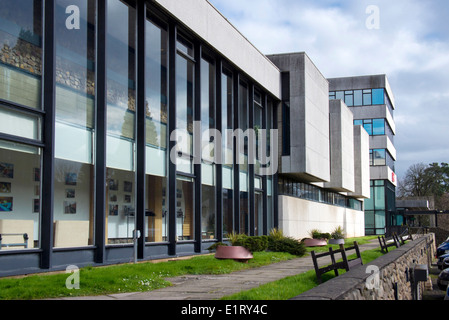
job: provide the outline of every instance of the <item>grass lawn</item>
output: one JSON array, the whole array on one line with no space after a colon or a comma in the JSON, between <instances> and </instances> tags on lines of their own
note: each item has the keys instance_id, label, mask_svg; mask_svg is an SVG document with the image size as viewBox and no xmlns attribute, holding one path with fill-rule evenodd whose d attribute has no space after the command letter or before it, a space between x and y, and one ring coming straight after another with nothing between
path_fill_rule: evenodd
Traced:
<instances>
[{"instance_id":1,"label":"grass lawn","mask_svg":"<svg viewBox=\"0 0 449 320\"><path fill-rule=\"evenodd\" d=\"M70 290L66 288L66 279L71 275L64 273L48 275L42 274L16 278L6 278L0 279L0 300L25 300L75 296L101 295L114 293L137 292L149 291L172 285L164 278L192 274L224 274L239 270L258 267L276 262L293 259L297 257L286 253L272 252L255 252L252 259L247 263L242 263L231 260L216 260L213 255L200 256L189 259L155 263L149 262L134 264L128 264L104 267L91 267L81 268L79 273L80 283L80 289Z\"/></svg>"},{"instance_id":2,"label":"grass lawn","mask_svg":"<svg viewBox=\"0 0 449 320\"><path fill-rule=\"evenodd\" d=\"M272 252L255 252L252 259L247 263L242 263L231 260L216 260L213 255L198 256L187 260L176 260L156 263L150 262L143 262L135 264L127 264L102 267L91 267L81 268L79 273L80 283L80 290L70 290L66 288L66 280L70 275L63 272L58 274L42 274L23 277L7 278L0 279L0 300L25 300L77 296L105 295L106 294L149 291L172 285L164 278L192 274L224 274L243 269L254 268L273 263L298 258L288 253ZM273 284L273 292L280 291L286 296L295 296L298 289L305 291L312 286L316 286L315 273L311 271L299 276L282 280L277 284ZM358 241L359 245L369 241L374 237L364 237L355 239L348 239L348 246L352 245L353 241ZM268 292L262 299L283 299L282 297ZM319 248L320 251L327 251L329 246ZM235 299L250 299L243 293L242 298ZM363 261L367 261L368 258L364 256ZM308 254L312 249L308 248ZM289 293L292 289L297 290Z\"/></svg>"}]
</instances>

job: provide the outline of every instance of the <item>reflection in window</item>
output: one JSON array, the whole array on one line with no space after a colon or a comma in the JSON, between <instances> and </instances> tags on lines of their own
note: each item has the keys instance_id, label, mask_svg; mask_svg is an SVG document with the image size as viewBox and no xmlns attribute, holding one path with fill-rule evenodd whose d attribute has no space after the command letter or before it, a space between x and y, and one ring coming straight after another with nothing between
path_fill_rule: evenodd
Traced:
<instances>
[{"instance_id":1,"label":"reflection in window","mask_svg":"<svg viewBox=\"0 0 449 320\"><path fill-rule=\"evenodd\" d=\"M386 164L386 149L372 149L374 150L370 150L370 165L373 166L385 166Z\"/></svg>"},{"instance_id":2,"label":"reflection in window","mask_svg":"<svg viewBox=\"0 0 449 320\"><path fill-rule=\"evenodd\" d=\"M226 130L233 130L233 110L234 106L233 101L233 76L223 71L222 76L222 144L223 151L222 154L222 175L223 197L222 209L223 221L223 233L225 238L234 230L233 226L234 222L233 209L233 155L232 149L233 145L232 139L227 139Z\"/></svg>"},{"instance_id":3,"label":"reflection in window","mask_svg":"<svg viewBox=\"0 0 449 320\"><path fill-rule=\"evenodd\" d=\"M249 192L248 157L248 141L246 137L244 140L244 147L243 151L240 145L237 151L240 160L239 168L240 174L240 233L249 234L249 197L248 199ZM239 83L239 127L243 132L247 131L248 127L248 90L245 83Z\"/></svg>"},{"instance_id":4,"label":"reflection in window","mask_svg":"<svg viewBox=\"0 0 449 320\"><path fill-rule=\"evenodd\" d=\"M344 101L346 105L350 107L355 106L360 106L381 105L385 104L385 90L382 88L378 89L373 89L355 90L337 91L333 91L329 92L329 99L339 99Z\"/></svg>"},{"instance_id":5,"label":"reflection in window","mask_svg":"<svg viewBox=\"0 0 449 320\"><path fill-rule=\"evenodd\" d=\"M146 119L146 212L145 212L147 227L145 238L146 242L159 242L168 240L168 208L166 159L167 155L167 125L168 69L167 42L168 38L167 31L149 18L146 22Z\"/></svg>"},{"instance_id":6,"label":"reflection in window","mask_svg":"<svg viewBox=\"0 0 449 320\"><path fill-rule=\"evenodd\" d=\"M201 58L201 121L202 143L202 188L202 205L201 209L202 215L201 219L202 223L201 230L203 239L216 239L216 219L215 170L214 157L215 155L213 138L207 139L209 129L215 129L215 92L216 88L215 81L215 67L212 61L205 57Z\"/></svg>"},{"instance_id":7,"label":"reflection in window","mask_svg":"<svg viewBox=\"0 0 449 320\"><path fill-rule=\"evenodd\" d=\"M95 59L95 20L96 12L95 1L81 1L57 0L55 11L56 72L56 82L55 107L56 111L55 156L54 235L54 247L71 247L93 245L93 223L94 219L93 210L94 205L93 174L94 167L93 162L94 147L92 143L95 127L94 103ZM80 29L75 32L66 28L66 7L72 4L77 5L80 10Z\"/></svg>"},{"instance_id":8,"label":"reflection in window","mask_svg":"<svg viewBox=\"0 0 449 320\"><path fill-rule=\"evenodd\" d=\"M0 140L0 250L17 250L31 248L39 248L39 227L41 212L41 157L42 151L38 148L23 145Z\"/></svg>"},{"instance_id":9,"label":"reflection in window","mask_svg":"<svg viewBox=\"0 0 449 320\"><path fill-rule=\"evenodd\" d=\"M41 108L42 51L42 0L23 0L19 1L11 0L2 0L0 14L0 99L8 100L23 105L34 108Z\"/></svg>"},{"instance_id":10,"label":"reflection in window","mask_svg":"<svg viewBox=\"0 0 449 320\"><path fill-rule=\"evenodd\" d=\"M254 233L256 236L263 235L263 193L261 192L255 192L255 233Z\"/></svg>"},{"instance_id":11,"label":"reflection in window","mask_svg":"<svg viewBox=\"0 0 449 320\"><path fill-rule=\"evenodd\" d=\"M366 119L362 120L356 120L354 121L354 125L362 125L369 135L372 136L381 135L385 135L385 127L386 123L385 119Z\"/></svg>"},{"instance_id":12,"label":"reflection in window","mask_svg":"<svg viewBox=\"0 0 449 320\"><path fill-rule=\"evenodd\" d=\"M167 179L168 178L150 175L146 175L146 188L147 192L146 203L146 209L145 213L147 229L145 236L146 242L159 242L168 240L168 207L167 184ZM126 195L125 196L125 200L127 200Z\"/></svg>"},{"instance_id":13,"label":"reflection in window","mask_svg":"<svg viewBox=\"0 0 449 320\"><path fill-rule=\"evenodd\" d=\"M194 62L188 57L178 52L176 59L176 128L186 135L177 141L178 151L182 152L183 159L177 158L177 170L184 172L193 173L192 162L189 156L193 155L193 127L194 111L193 107L194 99ZM179 35L177 45L179 50L193 55L193 45L192 45L181 37Z\"/></svg>"},{"instance_id":14,"label":"reflection in window","mask_svg":"<svg viewBox=\"0 0 449 320\"><path fill-rule=\"evenodd\" d=\"M123 1L115 0L108 0L107 9L107 16L108 20L106 40L107 46L106 54L107 74L107 151L106 162L108 167L106 180L107 222L108 243L112 244L132 242L132 232L135 228L135 120L136 104L135 68L136 32L135 9Z\"/></svg>"},{"instance_id":15,"label":"reflection in window","mask_svg":"<svg viewBox=\"0 0 449 320\"><path fill-rule=\"evenodd\" d=\"M194 240L194 180L192 179L178 176L176 184L176 224L177 240Z\"/></svg>"}]
</instances>

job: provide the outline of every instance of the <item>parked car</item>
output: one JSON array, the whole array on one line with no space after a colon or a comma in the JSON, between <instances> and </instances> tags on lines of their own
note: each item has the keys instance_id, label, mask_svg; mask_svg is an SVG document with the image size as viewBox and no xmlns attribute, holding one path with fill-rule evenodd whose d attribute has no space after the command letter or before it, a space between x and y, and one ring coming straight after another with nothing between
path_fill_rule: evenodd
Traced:
<instances>
[{"instance_id":1,"label":"parked car","mask_svg":"<svg viewBox=\"0 0 449 320\"><path fill-rule=\"evenodd\" d=\"M443 270L449 268L449 257L446 257L443 261Z\"/></svg>"},{"instance_id":2,"label":"parked car","mask_svg":"<svg viewBox=\"0 0 449 320\"><path fill-rule=\"evenodd\" d=\"M437 249L436 253L436 257L438 258L442 255L449 253L449 242L444 242L444 243L440 245Z\"/></svg>"},{"instance_id":3,"label":"parked car","mask_svg":"<svg viewBox=\"0 0 449 320\"><path fill-rule=\"evenodd\" d=\"M449 282L449 268L446 268L440 273L438 277L437 284L440 290L447 291L448 286Z\"/></svg>"},{"instance_id":4,"label":"parked car","mask_svg":"<svg viewBox=\"0 0 449 320\"><path fill-rule=\"evenodd\" d=\"M438 257L437 263L438 269L442 270L449 267L445 266L447 267L443 267L444 261L447 258L449 258L449 253L445 253L447 254L444 254Z\"/></svg>"}]
</instances>

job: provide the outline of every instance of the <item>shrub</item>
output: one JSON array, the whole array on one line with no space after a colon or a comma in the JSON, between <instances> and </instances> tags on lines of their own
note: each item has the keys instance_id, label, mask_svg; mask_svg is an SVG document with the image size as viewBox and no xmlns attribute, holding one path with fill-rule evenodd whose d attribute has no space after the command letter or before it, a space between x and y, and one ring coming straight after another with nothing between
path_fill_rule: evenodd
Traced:
<instances>
[{"instance_id":1,"label":"shrub","mask_svg":"<svg viewBox=\"0 0 449 320\"><path fill-rule=\"evenodd\" d=\"M242 246L252 252L258 252L265 251L268 247L268 236L251 236L243 235L238 238L234 245Z\"/></svg>"},{"instance_id":2,"label":"shrub","mask_svg":"<svg viewBox=\"0 0 449 320\"><path fill-rule=\"evenodd\" d=\"M273 228L270 232L269 237L274 240L280 240L284 238L284 236L283 231L276 228Z\"/></svg>"},{"instance_id":3,"label":"shrub","mask_svg":"<svg viewBox=\"0 0 449 320\"><path fill-rule=\"evenodd\" d=\"M343 239L345 238L345 234L344 231L341 226L339 226L335 228L331 234L331 238L334 239Z\"/></svg>"},{"instance_id":4,"label":"shrub","mask_svg":"<svg viewBox=\"0 0 449 320\"><path fill-rule=\"evenodd\" d=\"M313 230L309 231L309 235L314 239L330 239L331 235L328 233L323 233L318 229L311 229Z\"/></svg>"},{"instance_id":5,"label":"shrub","mask_svg":"<svg viewBox=\"0 0 449 320\"><path fill-rule=\"evenodd\" d=\"M215 243L206 249L211 252L217 249L218 246L227 246L227 244L220 242L216 242L218 243Z\"/></svg>"},{"instance_id":6,"label":"shrub","mask_svg":"<svg viewBox=\"0 0 449 320\"><path fill-rule=\"evenodd\" d=\"M270 239L268 249L272 251L279 252L285 252L298 256L302 256L306 253L306 249L303 243L297 240L290 237L284 237L280 239L276 239L271 237L268 239Z\"/></svg>"}]
</instances>

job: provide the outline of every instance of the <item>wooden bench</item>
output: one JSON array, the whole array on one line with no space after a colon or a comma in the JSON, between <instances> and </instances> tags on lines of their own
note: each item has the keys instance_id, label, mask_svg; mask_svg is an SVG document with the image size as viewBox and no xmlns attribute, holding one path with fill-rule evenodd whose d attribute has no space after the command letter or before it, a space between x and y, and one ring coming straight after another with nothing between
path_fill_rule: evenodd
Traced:
<instances>
[{"instance_id":1,"label":"wooden bench","mask_svg":"<svg viewBox=\"0 0 449 320\"><path fill-rule=\"evenodd\" d=\"M393 237L387 240L384 236L378 236L379 243L382 251L384 253L388 253L388 248L394 246L397 248L399 248L401 244L400 245L400 241L397 235L393 233ZM389 241L393 241L389 243L388 243Z\"/></svg>"},{"instance_id":2,"label":"wooden bench","mask_svg":"<svg viewBox=\"0 0 449 320\"><path fill-rule=\"evenodd\" d=\"M339 276L338 269L344 269L348 271L356 266L363 265L363 263L360 252L357 242L354 242L354 246L345 248L343 244L340 244L340 249L335 250L331 247L328 252L317 254L313 250L311 253L312 258L317 278L320 284L322 282L321 275L334 270L335 276ZM319 267L318 262L318 258L328 257L326 256L330 256L331 260L331 264L323 267ZM348 259L347 252L351 250L355 250L356 255L356 259ZM341 254L342 261L337 262L335 258L335 254Z\"/></svg>"}]
</instances>

